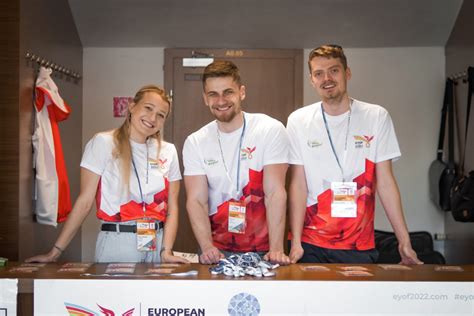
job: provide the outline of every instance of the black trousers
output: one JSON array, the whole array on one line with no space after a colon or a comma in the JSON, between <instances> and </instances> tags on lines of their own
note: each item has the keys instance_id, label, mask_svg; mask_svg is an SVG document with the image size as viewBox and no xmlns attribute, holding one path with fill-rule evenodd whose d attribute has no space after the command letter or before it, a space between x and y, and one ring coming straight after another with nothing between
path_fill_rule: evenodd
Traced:
<instances>
[{"instance_id":1,"label":"black trousers","mask_svg":"<svg viewBox=\"0 0 474 316\"><path fill-rule=\"evenodd\" d=\"M304 250L303 257L297 263L341 263L364 264L368 264L375 263L378 258L378 252L376 249L372 249L363 251L357 250L347 250L331 249L319 247L314 245L302 242L302 246ZM290 244L290 250L291 248L291 242Z\"/></svg>"}]
</instances>

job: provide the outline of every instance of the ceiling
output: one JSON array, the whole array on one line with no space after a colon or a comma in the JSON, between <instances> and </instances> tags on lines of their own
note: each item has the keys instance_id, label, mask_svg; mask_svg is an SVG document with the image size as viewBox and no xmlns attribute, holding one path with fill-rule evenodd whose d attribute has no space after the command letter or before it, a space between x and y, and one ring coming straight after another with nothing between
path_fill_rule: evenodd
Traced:
<instances>
[{"instance_id":1,"label":"ceiling","mask_svg":"<svg viewBox=\"0 0 474 316\"><path fill-rule=\"evenodd\" d=\"M336 43L346 47L393 47L416 46L445 46L462 5L463 0L68 0L81 40L84 47L195 47L218 48L310 48L325 43Z\"/></svg>"}]
</instances>

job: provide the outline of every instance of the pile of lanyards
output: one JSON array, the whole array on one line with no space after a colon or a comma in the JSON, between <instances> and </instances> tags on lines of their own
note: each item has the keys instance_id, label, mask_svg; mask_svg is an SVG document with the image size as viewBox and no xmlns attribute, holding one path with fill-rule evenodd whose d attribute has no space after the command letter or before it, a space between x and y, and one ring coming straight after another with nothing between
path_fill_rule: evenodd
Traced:
<instances>
[{"instance_id":1,"label":"pile of lanyards","mask_svg":"<svg viewBox=\"0 0 474 316\"><path fill-rule=\"evenodd\" d=\"M217 265L210 268L211 274L225 274L226 276L241 277L248 275L258 277L269 277L277 275L274 271L269 271L278 268L280 264L273 264L267 261L261 259L261 257L256 253L250 252L240 254L235 254L228 257L224 259L220 259Z\"/></svg>"}]
</instances>

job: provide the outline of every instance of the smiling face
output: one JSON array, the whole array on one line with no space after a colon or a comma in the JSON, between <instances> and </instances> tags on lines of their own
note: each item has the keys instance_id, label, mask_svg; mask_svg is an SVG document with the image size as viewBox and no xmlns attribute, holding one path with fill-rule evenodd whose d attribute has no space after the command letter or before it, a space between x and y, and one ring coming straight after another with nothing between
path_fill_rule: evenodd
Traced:
<instances>
[{"instance_id":1,"label":"smiling face","mask_svg":"<svg viewBox=\"0 0 474 316\"><path fill-rule=\"evenodd\" d=\"M207 78L204 84L203 98L205 103L209 108L214 117L221 123L233 123L241 112L241 103L245 98L245 86L239 84L230 76L223 77L215 77Z\"/></svg>"},{"instance_id":2,"label":"smiling face","mask_svg":"<svg viewBox=\"0 0 474 316\"><path fill-rule=\"evenodd\" d=\"M144 143L148 137L154 135L163 128L164 122L169 112L170 107L167 101L165 101L157 92L146 92L138 102L130 104L129 111L131 115L130 122L130 136L132 140L140 143Z\"/></svg>"},{"instance_id":3,"label":"smiling face","mask_svg":"<svg viewBox=\"0 0 474 316\"><path fill-rule=\"evenodd\" d=\"M314 57L310 62L310 68L311 70L310 77L312 85L320 96L323 102L328 103L340 103L347 95L347 82L351 77L351 72L349 66L345 69L343 64L339 58Z\"/></svg>"}]
</instances>

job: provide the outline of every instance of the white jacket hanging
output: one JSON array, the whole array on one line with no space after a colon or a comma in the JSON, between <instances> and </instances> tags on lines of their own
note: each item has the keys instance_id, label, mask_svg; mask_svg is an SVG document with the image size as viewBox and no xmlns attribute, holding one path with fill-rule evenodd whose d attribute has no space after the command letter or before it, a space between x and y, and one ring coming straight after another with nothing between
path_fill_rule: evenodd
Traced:
<instances>
[{"instance_id":1,"label":"white jacket hanging","mask_svg":"<svg viewBox=\"0 0 474 316\"><path fill-rule=\"evenodd\" d=\"M70 191L58 126L58 122L66 120L71 112L70 107L66 104L60 96L56 85L51 78L51 69L41 68L36 83L35 95L36 125L32 139L34 150L33 164L36 169L36 183L35 187L36 207L35 212L38 223L56 226L58 222L63 222L66 218L71 209Z\"/></svg>"}]
</instances>

